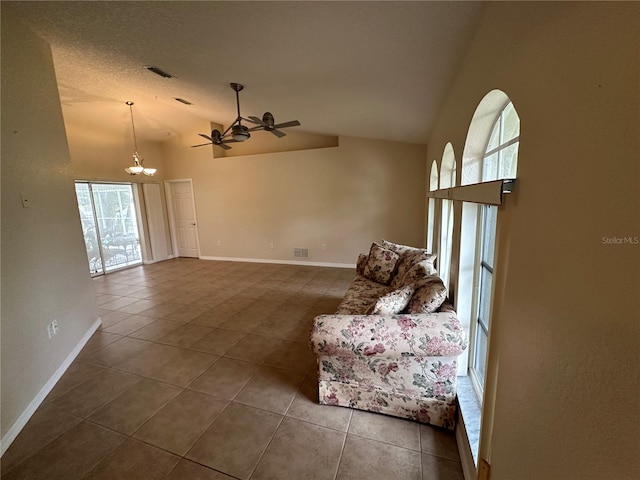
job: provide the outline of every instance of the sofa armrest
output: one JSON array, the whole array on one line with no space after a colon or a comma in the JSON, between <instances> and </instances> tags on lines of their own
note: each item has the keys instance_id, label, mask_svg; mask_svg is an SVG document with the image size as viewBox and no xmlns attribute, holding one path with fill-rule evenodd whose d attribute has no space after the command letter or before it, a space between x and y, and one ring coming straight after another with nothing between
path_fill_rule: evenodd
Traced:
<instances>
[{"instance_id":1,"label":"sofa armrest","mask_svg":"<svg viewBox=\"0 0 640 480\"><path fill-rule=\"evenodd\" d=\"M366 315L322 315L315 317L310 340L311 347L315 354L330 355L352 355L375 356L391 358L400 356L421 357L446 356L457 356L467 348L467 338L454 312L437 312L428 314Z\"/></svg>"}]
</instances>

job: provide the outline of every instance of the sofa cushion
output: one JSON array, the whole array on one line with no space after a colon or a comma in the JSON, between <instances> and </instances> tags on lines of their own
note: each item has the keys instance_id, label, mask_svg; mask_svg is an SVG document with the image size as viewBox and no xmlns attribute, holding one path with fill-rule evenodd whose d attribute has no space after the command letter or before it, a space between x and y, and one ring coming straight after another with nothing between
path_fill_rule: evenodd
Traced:
<instances>
[{"instance_id":1,"label":"sofa cushion","mask_svg":"<svg viewBox=\"0 0 640 480\"><path fill-rule=\"evenodd\" d=\"M371 307L369 313L376 315L392 315L401 313L408 305L415 291L414 285L407 285L386 294L379 298Z\"/></svg>"},{"instance_id":2,"label":"sofa cushion","mask_svg":"<svg viewBox=\"0 0 640 480\"><path fill-rule=\"evenodd\" d=\"M406 313L433 313L443 304L446 298L447 294L446 288L441 279L436 274L423 279L414 285L415 291L406 309Z\"/></svg>"},{"instance_id":3,"label":"sofa cushion","mask_svg":"<svg viewBox=\"0 0 640 480\"><path fill-rule=\"evenodd\" d=\"M390 282L396 270L400 256L396 253L377 244L378 243L373 243L371 247L366 265L364 271L364 276L379 283L386 285Z\"/></svg>"}]
</instances>

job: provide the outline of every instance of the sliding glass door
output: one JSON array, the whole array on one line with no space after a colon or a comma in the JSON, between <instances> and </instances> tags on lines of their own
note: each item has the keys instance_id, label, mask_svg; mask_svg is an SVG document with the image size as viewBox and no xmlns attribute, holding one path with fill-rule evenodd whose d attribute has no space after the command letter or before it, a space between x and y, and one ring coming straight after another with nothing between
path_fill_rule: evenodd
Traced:
<instances>
[{"instance_id":1,"label":"sliding glass door","mask_svg":"<svg viewBox=\"0 0 640 480\"><path fill-rule=\"evenodd\" d=\"M132 184L116 184L104 183L76 182L76 191L91 276L98 275L121 268L142 263L138 225L134 200L133 188Z\"/></svg>"}]
</instances>

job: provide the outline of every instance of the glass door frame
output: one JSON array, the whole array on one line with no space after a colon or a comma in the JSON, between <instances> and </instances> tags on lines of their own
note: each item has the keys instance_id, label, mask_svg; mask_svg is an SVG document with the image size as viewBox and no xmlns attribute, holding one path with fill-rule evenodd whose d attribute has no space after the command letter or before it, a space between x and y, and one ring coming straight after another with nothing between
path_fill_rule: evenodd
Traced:
<instances>
[{"instance_id":1,"label":"glass door frame","mask_svg":"<svg viewBox=\"0 0 640 480\"><path fill-rule=\"evenodd\" d=\"M97 181L83 180L75 180L74 185L83 184L87 185L91 204L93 218L93 222L95 230L100 262L100 269L93 270L89 262L89 268L91 277L103 275L142 264L143 262L143 236L141 231L142 227L141 222L139 201L136 192L135 183L127 182ZM106 265L103 235L96 207L95 194L93 188L94 185L101 185L128 186L131 190L131 203L132 207L131 212L135 225L135 233L137 240L137 249L140 257L139 261L131 262L128 261L121 265L111 266ZM88 262L92 261L87 254Z\"/></svg>"}]
</instances>

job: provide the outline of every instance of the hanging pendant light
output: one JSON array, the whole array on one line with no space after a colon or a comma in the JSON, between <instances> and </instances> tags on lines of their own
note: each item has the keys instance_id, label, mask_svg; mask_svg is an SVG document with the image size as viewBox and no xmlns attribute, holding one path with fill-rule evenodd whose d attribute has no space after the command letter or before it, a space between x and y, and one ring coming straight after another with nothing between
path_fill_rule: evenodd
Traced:
<instances>
[{"instance_id":1,"label":"hanging pendant light","mask_svg":"<svg viewBox=\"0 0 640 480\"><path fill-rule=\"evenodd\" d=\"M148 176L152 176L158 171L154 168L147 168L143 166L143 159L139 157L137 146L137 141L134 122L133 116L132 107L134 103L130 101L125 102L129 107L130 111L132 127L134 143L134 152L132 156L134 164L130 167L124 169L127 173L131 175L135 175L144 174Z\"/></svg>"}]
</instances>

